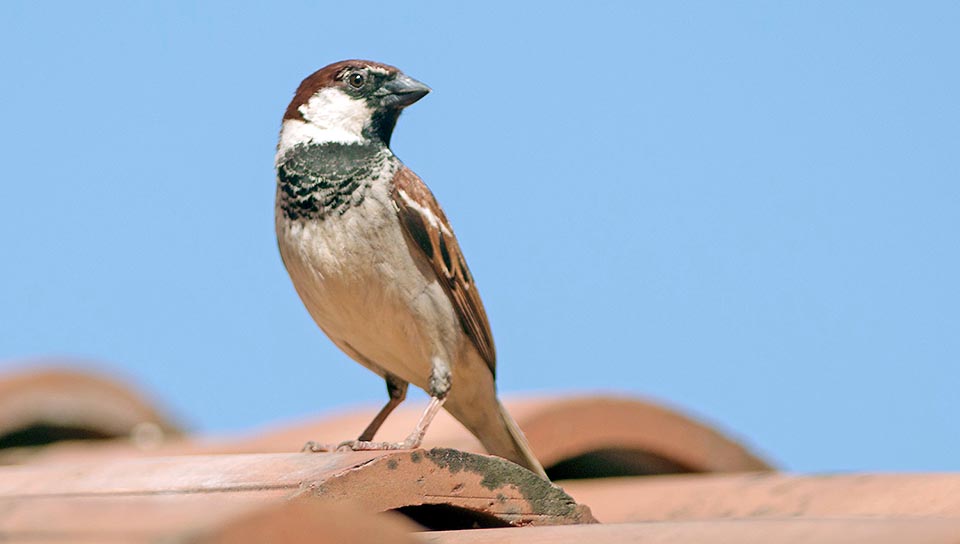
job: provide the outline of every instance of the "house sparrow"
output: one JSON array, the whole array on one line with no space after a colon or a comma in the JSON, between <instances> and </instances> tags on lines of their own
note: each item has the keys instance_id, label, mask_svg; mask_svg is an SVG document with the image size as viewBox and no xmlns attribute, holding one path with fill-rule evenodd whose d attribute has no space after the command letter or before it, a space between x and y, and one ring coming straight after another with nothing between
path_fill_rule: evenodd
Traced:
<instances>
[{"instance_id":1,"label":"house sparrow","mask_svg":"<svg viewBox=\"0 0 960 544\"><path fill-rule=\"evenodd\" d=\"M491 454L502 456L547 478L518 426L498 400L495 386L495 350L489 323L475 284L449 222L428 187L392 153L388 145L400 112L427 94L431 89L390 66L370 61L350 60L329 65L303 80L284 114L277 152L276 228L281 256L302 301L318 325L342 351L386 380L389 400L358 438L339 445L355 449L405 449L418 447L433 417L442 406L467 427ZM409 382L427 391L432 399L413 431L402 443L372 442L376 432L391 412L404 400ZM329 449L309 442L307 447L317 452Z\"/></svg>"}]
</instances>

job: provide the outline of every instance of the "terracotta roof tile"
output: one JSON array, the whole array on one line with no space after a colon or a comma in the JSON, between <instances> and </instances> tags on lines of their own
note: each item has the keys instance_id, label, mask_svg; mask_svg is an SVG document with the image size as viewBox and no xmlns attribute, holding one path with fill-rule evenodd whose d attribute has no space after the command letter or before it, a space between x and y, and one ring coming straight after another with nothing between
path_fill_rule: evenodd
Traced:
<instances>
[{"instance_id":1,"label":"terracotta roof tile","mask_svg":"<svg viewBox=\"0 0 960 544\"><path fill-rule=\"evenodd\" d=\"M586 525L563 527L535 527L519 529L490 529L450 531L418 535L421 542L433 544L562 544L566 543L625 544L707 544L725 543L748 544L867 544L957 544L960 540L960 520L943 520L919 521L915 520L807 519L802 520L735 520Z\"/></svg>"},{"instance_id":2,"label":"terracotta roof tile","mask_svg":"<svg viewBox=\"0 0 960 544\"><path fill-rule=\"evenodd\" d=\"M561 482L564 489L579 502L589 505L597 519L603 522L620 522L662 520L701 520L735 518L854 518L921 519L944 518L960 519L960 474L860 474L808 476L767 473L763 474L741 474L683 475L585 480Z\"/></svg>"},{"instance_id":3,"label":"terracotta roof tile","mask_svg":"<svg viewBox=\"0 0 960 544\"><path fill-rule=\"evenodd\" d=\"M20 446L32 446L65 439L102 438L131 438L140 443L154 443L181 433L179 427L130 386L100 375L63 368L46 367L41 369L8 372L0 377L0 448L14 448ZM8 463L12 459L8 451L5 459Z\"/></svg>"},{"instance_id":4,"label":"terracotta roof tile","mask_svg":"<svg viewBox=\"0 0 960 544\"><path fill-rule=\"evenodd\" d=\"M530 472L503 459L442 449L433 450L198 456L156 457L0 467L0 535L43 530L75 535L107 526L116 531L160 530L171 523L185 527L207 523L294 498L309 498L327 504L351 503L368 512L399 511L423 524L457 527L560 524L593 522L589 510L576 504L566 493Z\"/></svg>"},{"instance_id":5,"label":"terracotta roof tile","mask_svg":"<svg viewBox=\"0 0 960 544\"><path fill-rule=\"evenodd\" d=\"M312 543L329 544L345 542L414 544L419 541L410 533L420 528L401 515L374 514L351 504L332 504L306 498L269 502L226 500L211 494L197 501L181 496L156 496L151 499L119 497L106 497L72 501L60 500L60 510L31 510L27 508L18 515L6 515L2 521L4 542L137 543L175 542L185 544L233 544L281 542L285 544Z\"/></svg>"},{"instance_id":6,"label":"terracotta roof tile","mask_svg":"<svg viewBox=\"0 0 960 544\"><path fill-rule=\"evenodd\" d=\"M316 501L302 499L255 510L217 524L208 524L188 533L179 528L168 529L168 536L162 540L169 542L177 541L186 544L262 544L274 542L286 544L341 544L347 542L362 544L414 544L421 541L410 534L418 528L404 517L370 513L350 505L323 504ZM181 539L174 538L181 534Z\"/></svg>"}]
</instances>

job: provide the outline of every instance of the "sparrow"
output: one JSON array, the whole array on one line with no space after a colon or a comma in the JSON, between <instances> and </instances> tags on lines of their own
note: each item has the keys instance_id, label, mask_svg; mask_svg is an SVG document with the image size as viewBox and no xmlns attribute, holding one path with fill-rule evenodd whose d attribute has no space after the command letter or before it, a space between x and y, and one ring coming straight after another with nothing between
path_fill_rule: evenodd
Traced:
<instances>
[{"instance_id":1,"label":"sparrow","mask_svg":"<svg viewBox=\"0 0 960 544\"><path fill-rule=\"evenodd\" d=\"M443 407L475 435L490 454L501 456L547 478L518 425L498 400L495 383L496 354L489 322L477 288L450 223L426 184L390 151L391 136L401 112L430 92L430 88L389 65L363 60L346 60L326 66L302 81L284 114L275 161L277 180L275 223L280 254L298 295L317 325L345 354L385 379L389 400L357 439L345 441L337 447L357 450L418 448L436 412ZM381 424L405 398L410 382L429 393L430 402L407 439L397 443L372 441ZM333 449L310 442L306 448L319 452Z\"/></svg>"}]
</instances>

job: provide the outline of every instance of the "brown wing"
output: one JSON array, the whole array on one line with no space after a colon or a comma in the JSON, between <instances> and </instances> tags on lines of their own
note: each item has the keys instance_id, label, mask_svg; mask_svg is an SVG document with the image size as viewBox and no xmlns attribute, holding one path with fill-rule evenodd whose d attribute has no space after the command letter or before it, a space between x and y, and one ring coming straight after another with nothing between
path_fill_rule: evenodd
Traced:
<instances>
[{"instance_id":1,"label":"brown wing","mask_svg":"<svg viewBox=\"0 0 960 544\"><path fill-rule=\"evenodd\" d=\"M412 241L423 251L448 294L459 317L463 329L495 376L496 355L490 326L480 297L450 224L429 189L418 176L405 166L395 175L392 197L400 219Z\"/></svg>"}]
</instances>

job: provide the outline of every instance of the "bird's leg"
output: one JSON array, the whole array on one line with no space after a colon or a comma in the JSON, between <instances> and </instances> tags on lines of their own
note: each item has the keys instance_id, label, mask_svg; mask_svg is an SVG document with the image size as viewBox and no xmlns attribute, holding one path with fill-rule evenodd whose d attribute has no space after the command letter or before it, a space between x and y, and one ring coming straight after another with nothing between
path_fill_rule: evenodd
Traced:
<instances>
[{"instance_id":1,"label":"bird's leg","mask_svg":"<svg viewBox=\"0 0 960 544\"><path fill-rule=\"evenodd\" d=\"M371 441L386 419L398 405L402 403L406 396L409 383L389 373L385 373L385 378L389 399L388 401L362 433L359 437L357 441Z\"/></svg>"},{"instance_id":2,"label":"bird's leg","mask_svg":"<svg viewBox=\"0 0 960 544\"><path fill-rule=\"evenodd\" d=\"M371 422L361 434L356 442L370 442L386 419L398 405L402 403L406 396L408 386L407 382L390 373L385 373L385 378L389 400L378 413ZM349 441L339 444L324 444L309 440L300 451L307 452L331 452L353 441Z\"/></svg>"},{"instance_id":3,"label":"bird's leg","mask_svg":"<svg viewBox=\"0 0 960 544\"><path fill-rule=\"evenodd\" d=\"M414 449L419 447L430 424L446 400L446 396L441 397L431 397L430 401L414 429L403 442L406 447L403 449Z\"/></svg>"},{"instance_id":4,"label":"bird's leg","mask_svg":"<svg viewBox=\"0 0 960 544\"><path fill-rule=\"evenodd\" d=\"M356 451L381 450L414 449L419 447L430 424L444 403L450 388L450 372L445 364L437 364L441 361L435 360L429 384L429 392L431 400L418 421L414 429L403 442L379 442L359 440L345 441L338 446L337 450L344 450L348 449ZM385 411L389 407L388 403L381 412ZM372 422L371 427L377 422L377 418ZM366 430L362 436L366 436Z\"/></svg>"}]
</instances>

